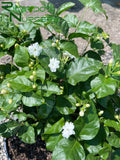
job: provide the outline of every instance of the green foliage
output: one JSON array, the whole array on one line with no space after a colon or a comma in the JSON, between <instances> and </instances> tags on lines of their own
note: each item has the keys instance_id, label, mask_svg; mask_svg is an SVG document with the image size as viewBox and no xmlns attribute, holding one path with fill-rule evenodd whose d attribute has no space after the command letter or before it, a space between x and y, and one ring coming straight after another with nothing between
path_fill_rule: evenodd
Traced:
<instances>
[{"instance_id":1,"label":"green foliage","mask_svg":"<svg viewBox=\"0 0 120 160\"><path fill-rule=\"evenodd\" d=\"M120 84L120 45L110 43L108 34L105 33L101 28L83 20L83 14L80 19L73 14L68 14L63 17L60 16L64 11L74 6L74 3L70 2L63 4L57 10L52 3L41 1L42 6L48 10L48 14L33 22L27 22L17 25L10 21L8 16L4 14L0 14L0 58L7 54L11 55L11 64L0 64L0 136L7 137L16 135L23 141L30 144L35 143L36 136L40 135L44 141L45 140L47 149L53 152L51 160L119 160L120 158L120 98L119 94ZM106 16L106 13L99 0L79 0L86 7L85 12L89 7L96 13L103 12ZM106 65L104 65L101 59L101 54L104 54L104 40L113 50L113 61L111 61ZM78 47L73 38L79 38L79 37L88 43L82 53L79 53ZM47 40L42 40L46 38L41 35L40 27L44 27L50 34ZM30 7L29 11L32 12L34 7ZM2 121L8 119L7 123ZM91 47L89 51L88 46Z\"/></svg>"}]
</instances>

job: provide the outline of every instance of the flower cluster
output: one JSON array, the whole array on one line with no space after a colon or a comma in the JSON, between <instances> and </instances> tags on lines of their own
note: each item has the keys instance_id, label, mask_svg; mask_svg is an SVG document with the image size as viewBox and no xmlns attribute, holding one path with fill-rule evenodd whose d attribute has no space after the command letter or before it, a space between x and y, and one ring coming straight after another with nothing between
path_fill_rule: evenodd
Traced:
<instances>
[{"instance_id":1,"label":"flower cluster","mask_svg":"<svg viewBox=\"0 0 120 160\"><path fill-rule=\"evenodd\" d=\"M74 135L75 133L74 128L74 124L71 122L66 122L64 126L63 125L63 129L62 136L66 138L69 138L70 135Z\"/></svg>"},{"instance_id":2,"label":"flower cluster","mask_svg":"<svg viewBox=\"0 0 120 160\"><path fill-rule=\"evenodd\" d=\"M28 51L30 55L31 56L38 57L42 51L42 47L37 43L39 42L37 42L33 44L28 47Z\"/></svg>"},{"instance_id":3,"label":"flower cluster","mask_svg":"<svg viewBox=\"0 0 120 160\"><path fill-rule=\"evenodd\" d=\"M49 65L48 65L51 71L52 72L56 72L57 68L59 68L59 65L60 61L55 58L51 58L50 61Z\"/></svg>"}]
</instances>

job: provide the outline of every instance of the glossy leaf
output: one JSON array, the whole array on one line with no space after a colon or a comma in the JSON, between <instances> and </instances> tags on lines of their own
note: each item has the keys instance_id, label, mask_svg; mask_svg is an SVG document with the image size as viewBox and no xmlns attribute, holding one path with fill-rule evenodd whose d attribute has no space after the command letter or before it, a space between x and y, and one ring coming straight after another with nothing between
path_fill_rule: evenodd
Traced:
<instances>
[{"instance_id":1,"label":"glossy leaf","mask_svg":"<svg viewBox=\"0 0 120 160\"><path fill-rule=\"evenodd\" d=\"M5 101L3 103L3 108L5 112L10 113L12 111L16 110L19 105L19 103L21 99L22 95L20 94L11 94L13 93L6 95L5 97ZM12 101L12 103L9 103L10 98Z\"/></svg>"},{"instance_id":2,"label":"glossy leaf","mask_svg":"<svg viewBox=\"0 0 120 160\"><path fill-rule=\"evenodd\" d=\"M85 155L84 150L82 146L77 140L73 139L68 139L62 138L64 139L61 139L57 146L55 148L52 155L52 160L57 160L55 159L60 160L64 160L62 159L67 160L74 160L72 159L77 160L79 159L80 160L85 160Z\"/></svg>"},{"instance_id":3,"label":"glossy leaf","mask_svg":"<svg viewBox=\"0 0 120 160\"><path fill-rule=\"evenodd\" d=\"M53 82L47 81L47 83L46 84L39 87L40 90L44 91L43 94L45 97L48 97L52 94L60 95L61 93L61 91L57 84Z\"/></svg>"},{"instance_id":4,"label":"glossy leaf","mask_svg":"<svg viewBox=\"0 0 120 160\"><path fill-rule=\"evenodd\" d=\"M16 78L10 81L11 87L19 91L24 92L28 92L33 90L32 84L33 85L31 81L29 80L24 76L17 76Z\"/></svg>"},{"instance_id":5,"label":"glossy leaf","mask_svg":"<svg viewBox=\"0 0 120 160\"><path fill-rule=\"evenodd\" d=\"M99 61L89 58L85 57L81 57L83 58L78 58L74 61L76 62L71 62L68 67L67 74L68 82L73 85L75 85L79 82L85 81L90 77L93 75L97 74L102 66L102 65Z\"/></svg>"},{"instance_id":6,"label":"glossy leaf","mask_svg":"<svg viewBox=\"0 0 120 160\"><path fill-rule=\"evenodd\" d=\"M0 15L0 33L11 35L17 36L18 32L18 29L13 22L10 22L10 20L9 16L1 14Z\"/></svg>"},{"instance_id":7,"label":"glossy leaf","mask_svg":"<svg viewBox=\"0 0 120 160\"><path fill-rule=\"evenodd\" d=\"M41 1L39 2L46 8L49 13L54 14L55 14L56 10L53 4L49 2Z\"/></svg>"},{"instance_id":8,"label":"glossy leaf","mask_svg":"<svg viewBox=\"0 0 120 160\"><path fill-rule=\"evenodd\" d=\"M114 133L111 133L110 136L107 137L107 141L109 142L110 146L117 147L115 148L120 148L120 133L118 132Z\"/></svg>"},{"instance_id":9,"label":"glossy leaf","mask_svg":"<svg viewBox=\"0 0 120 160\"><path fill-rule=\"evenodd\" d=\"M69 52L71 54L76 57L79 57L79 55L78 51L77 46L75 43L68 41L64 41L60 44L60 48L65 50Z\"/></svg>"},{"instance_id":10,"label":"glossy leaf","mask_svg":"<svg viewBox=\"0 0 120 160\"><path fill-rule=\"evenodd\" d=\"M27 114L23 112L24 113L20 112L22 113L18 112L17 114L16 111L14 115L13 113L13 116L14 118L19 120L19 122L24 121L27 119Z\"/></svg>"},{"instance_id":11,"label":"glossy leaf","mask_svg":"<svg viewBox=\"0 0 120 160\"><path fill-rule=\"evenodd\" d=\"M82 0L79 0L82 4L88 8L89 6L95 13L104 12L102 13L106 14L105 10L104 10L100 1L101 0L84 0L86 1Z\"/></svg>"},{"instance_id":12,"label":"glossy leaf","mask_svg":"<svg viewBox=\"0 0 120 160\"><path fill-rule=\"evenodd\" d=\"M43 102L43 98L34 93L33 94L29 94L27 95L26 93L26 96L23 96L22 99L23 104L29 107L38 106L42 104Z\"/></svg>"},{"instance_id":13,"label":"glossy leaf","mask_svg":"<svg viewBox=\"0 0 120 160\"><path fill-rule=\"evenodd\" d=\"M115 63L118 62L120 62L120 45L114 44L113 43L111 48L113 49L113 55Z\"/></svg>"},{"instance_id":14,"label":"glossy leaf","mask_svg":"<svg viewBox=\"0 0 120 160\"><path fill-rule=\"evenodd\" d=\"M112 153L111 159L114 160L119 160L120 158L120 149L116 149L118 150L114 150Z\"/></svg>"},{"instance_id":15,"label":"glossy leaf","mask_svg":"<svg viewBox=\"0 0 120 160\"><path fill-rule=\"evenodd\" d=\"M76 109L76 99L71 95L67 96L58 96L56 102L56 106L58 111L62 114L66 115L74 113L74 112Z\"/></svg>"},{"instance_id":16,"label":"glossy leaf","mask_svg":"<svg viewBox=\"0 0 120 160\"><path fill-rule=\"evenodd\" d=\"M90 36L88 34L73 32L75 33L70 33L68 37L70 39L77 38L82 37L80 38L88 39Z\"/></svg>"},{"instance_id":17,"label":"glossy leaf","mask_svg":"<svg viewBox=\"0 0 120 160\"><path fill-rule=\"evenodd\" d=\"M55 32L60 33L61 33L66 37L68 33L69 27L67 22L62 18L57 16L50 15L46 17L50 19L50 22L49 22L52 27L55 31Z\"/></svg>"},{"instance_id":18,"label":"glossy leaf","mask_svg":"<svg viewBox=\"0 0 120 160\"><path fill-rule=\"evenodd\" d=\"M120 132L120 123L116 121L108 119L109 120L105 120L104 123L105 126L113 128L117 131Z\"/></svg>"},{"instance_id":19,"label":"glossy leaf","mask_svg":"<svg viewBox=\"0 0 120 160\"><path fill-rule=\"evenodd\" d=\"M23 142L31 144L35 143L35 132L33 127L28 125L23 125L25 126L22 126L19 130L18 136Z\"/></svg>"},{"instance_id":20,"label":"glossy leaf","mask_svg":"<svg viewBox=\"0 0 120 160\"><path fill-rule=\"evenodd\" d=\"M1 111L0 112L0 122L4 120L5 120L5 119L7 115L5 112Z\"/></svg>"},{"instance_id":21,"label":"glossy leaf","mask_svg":"<svg viewBox=\"0 0 120 160\"><path fill-rule=\"evenodd\" d=\"M47 150L53 151L55 148L55 146L57 146L60 140L63 138L61 134L57 135L59 134L53 134L55 135L51 135L48 139L46 143Z\"/></svg>"},{"instance_id":22,"label":"glossy leaf","mask_svg":"<svg viewBox=\"0 0 120 160\"><path fill-rule=\"evenodd\" d=\"M38 118L40 119L44 119L48 117L52 110L54 106L55 103L52 99L48 98L50 99L45 99L45 103L39 106L37 113Z\"/></svg>"},{"instance_id":23,"label":"glossy leaf","mask_svg":"<svg viewBox=\"0 0 120 160\"><path fill-rule=\"evenodd\" d=\"M16 65L21 66L19 67L23 67L28 66L29 60L29 55L27 49L27 48L21 46L17 46L15 50L14 60L15 60Z\"/></svg>"},{"instance_id":24,"label":"glossy leaf","mask_svg":"<svg viewBox=\"0 0 120 160\"><path fill-rule=\"evenodd\" d=\"M97 134L99 130L100 126L99 121L99 119L96 113L96 109L92 101L90 108L87 109L87 111L85 111L85 115L82 117L78 117L78 118L74 123L75 127L75 131L76 135L77 136L82 140L90 140L94 138Z\"/></svg>"},{"instance_id":25,"label":"glossy leaf","mask_svg":"<svg viewBox=\"0 0 120 160\"><path fill-rule=\"evenodd\" d=\"M89 35L92 33L96 32L97 30L95 26L96 25L90 24L90 23L86 21L82 21L82 23L81 21L77 28L77 32L80 33L86 34Z\"/></svg>"},{"instance_id":26,"label":"glossy leaf","mask_svg":"<svg viewBox=\"0 0 120 160\"><path fill-rule=\"evenodd\" d=\"M72 7L76 4L71 2L65 2L67 3L63 3L57 10L56 14L59 15L63 12Z\"/></svg>"},{"instance_id":27,"label":"glossy leaf","mask_svg":"<svg viewBox=\"0 0 120 160\"><path fill-rule=\"evenodd\" d=\"M76 15L70 14L68 14L64 16L64 18L67 22L70 28L71 27L76 27L78 23L78 19Z\"/></svg>"},{"instance_id":28,"label":"glossy leaf","mask_svg":"<svg viewBox=\"0 0 120 160\"><path fill-rule=\"evenodd\" d=\"M64 124L64 118L61 118L60 120L55 123L51 126L45 129L44 135L45 134L53 134L60 133L62 130L62 128Z\"/></svg>"},{"instance_id":29,"label":"glossy leaf","mask_svg":"<svg viewBox=\"0 0 120 160\"><path fill-rule=\"evenodd\" d=\"M116 80L112 78L105 78L105 76L104 76L100 74L100 75L91 81L91 87L94 93L95 92L97 94L97 98L101 98L106 96L114 94L117 86L116 84Z\"/></svg>"},{"instance_id":30,"label":"glossy leaf","mask_svg":"<svg viewBox=\"0 0 120 160\"><path fill-rule=\"evenodd\" d=\"M8 138L15 135L20 127L20 124L17 122L13 120L10 120L10 121L0 124L0 136L2 136Z\"/></svg>"}]
</instances>

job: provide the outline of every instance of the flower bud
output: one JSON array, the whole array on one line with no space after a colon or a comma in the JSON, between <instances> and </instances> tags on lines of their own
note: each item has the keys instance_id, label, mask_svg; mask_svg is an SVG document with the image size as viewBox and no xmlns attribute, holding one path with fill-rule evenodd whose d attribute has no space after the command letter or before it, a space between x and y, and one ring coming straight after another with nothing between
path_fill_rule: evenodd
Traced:
<instances>
[{"instance_id":1,"label":"flower bud","mask_svg":"<svg viewBox=\"0 0 120 160\"><path fill-rule=\"evenodd\" d=\"M15 45L15 48L19 46L19 44L17 42Z\"/></svg>"},{"instance_id":2,"label":"flower bud","mask_svg":"<svg viewBox=\"0 0 120 160\"><path fill-rule=\"evenodd\" d=\"M33 75L36 75L36 71L33 71Z\"/></svg>"},{"instance_id":3,"label":"flower bud","mask_svg":"<svg viewBox=\"0 0 120 160\"><path fill-rule=\"evenodd\" d=\"M35 84L34 83L32 87L33 87L34 90L37 86Z\"/></svg>"},{"instance_id":4,"label":"flower bud","mask_svg":"<svg viewBox=\"0 0 120 160\"><path fill-rule=\"evenodd\" d=\"M116 117L114 118L119 119L119 116L117 115L114 116Z\"/></svg>"},{"instance_id":5,"label":"flower bud","mask_svg":"<svg viewBox=\"0 0 120 160\"><path fill-rule=\"evenodd\" d=\"M55 47L57 45L54 43L52 43L52 46Z\"/></svg>"},{"instance_id":6,"label":"flower bud","mask_svg":"<svg viewBox=\"0 0 120 160\"><path fill-rule=\"evenodd\" d=\"M33 66L34 64L34 62L30 62L30 65Z\"/></svg>"},{"instance_id":7,"label":"flower bud","mask_svg":"<svg viewBox=\"0 0 120 160\"><path fill-rule=\"evenodd\" d=\"M1 95L2 93L3 95L8 93L9 92L5 89L2 89L1 91Z\"/></svg>"},{"instance_id":8,"label":"flower bud","mask_svg":"<svg viewBox=\"0 0 120 160\"><path fill-rule=\"evenodd\" d=\"M2 44L0 46L2 48L5 46Z\"/></svg>"},{"instance_id":9,"label":"flower bud","mask_svg":"<svg viewBox=\"0 0 120 160\"><path fill-rule=\"evenodd\" d=\"M80 105L80 103L76 103L76 106L79 107Z\"/></svg>"},{"instance_id":10,"label":"flower bud","mask_svg":"<svg viewBox=\"0 0 120 160\"><path fill-rule=\"evenodd\" d=\"M109 62L109 66L112 66L113 64L113 59L110 59Z\"/></svg>"},{"instance_id":11,"label":"flower bud","mask_svg":"<svg viewBox=\"0 0 120 160\"><path fill-rule=\"evenodd\" d=\"M105 112L102 110L97 114L100 116Z\"/></svg>"},{"instance_id":12,"label":"flower bud","mask_svg":"<svg viewBox=\"0 0 120 160\"><path fill-rule=\"evenodd\" d=\"M32 75L29 77L32 82L34 80L34 76Z\"/></svg>"},{"instance_id":13,"label":"flower bud","mask_svg":"<svg viewBox=\"0 0 120 160\"><path fill-rule=\"evenodd\" d=\"M13 99L9 99L8 103L11 104L13 101Z\"/></svg>"},{"instance_id":14,"label":"flower bud","mask_svg":"<svg viewBox=\"0 0 120 160\"><path fill-rule=\"evenodd\" d=\"M79 116L83 117L84 115L84 111L82 109L79 113Z\"/></svg>"},{"instance_id":15,"label":"flower bud","mask_svg":"<svg viewBox=\"0 0 120 160\"><path fill-rule=\"evenodd\" d=\"M10 83L7 83L7 87L10 88L11 87Z\"/></svg>"},{"instance_id":16,"label":"flower bud","mask_svg":"<svg viewBox=\"0 0 120 160\"><path fill-rule=\"evenodd\" d=\"M2 76L0 76L0 80L1 78L3 81L4 77Z\"/></svg>"},{"instance_id":17,"label":"flower bud","mask_svg":"<svg viewBox=\"0 0 120 160\"><path fill-rule=\"evenodd\" d=\"M59 43L59 40L57 38L56 43Z\"/></svg>"},{"instance_id":18,"label":"flower bud","mask_svg":"<svg viewBox=\"0 0 120 160\"><path fill-rule=\"evenodd\" d=\"M90 104L88 104L84 105L88 108L90 107Z\"/></svg>"}]
</instances>

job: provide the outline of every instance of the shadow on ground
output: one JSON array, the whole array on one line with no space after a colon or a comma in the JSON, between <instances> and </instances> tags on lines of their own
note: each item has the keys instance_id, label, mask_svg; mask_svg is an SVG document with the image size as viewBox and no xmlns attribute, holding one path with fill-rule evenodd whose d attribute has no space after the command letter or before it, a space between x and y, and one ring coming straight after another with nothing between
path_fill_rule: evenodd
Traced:
<instances>
[{"instance_id":1,"label":"shadow on ground","mask_svg":"<svg viewBox=\"0 0 120 160\"><path fill-rule=\"evenodd\" d=\"M50 2L54 4L57 9L60 5L61 5L66 2L71 2L75 3L75 6L74 6L67 11L72 12L77 12L83 8L84 7L79 0L47 0ZM112 6L113 7L120 8L120 0L101 0L102 3L106 3Z\"/></svg>"}]
</instances>

